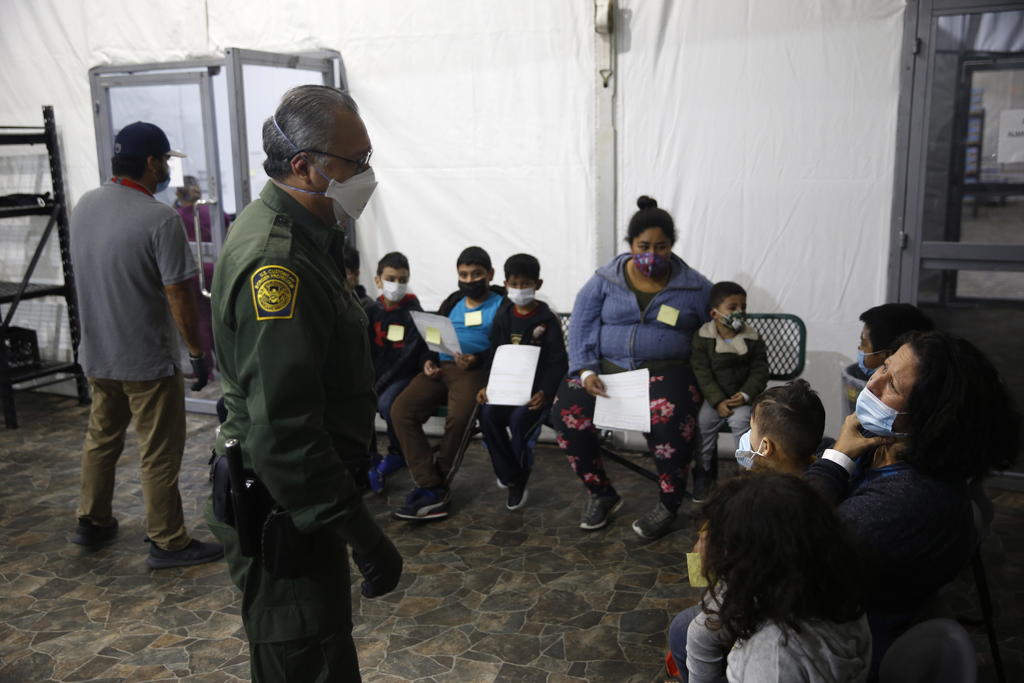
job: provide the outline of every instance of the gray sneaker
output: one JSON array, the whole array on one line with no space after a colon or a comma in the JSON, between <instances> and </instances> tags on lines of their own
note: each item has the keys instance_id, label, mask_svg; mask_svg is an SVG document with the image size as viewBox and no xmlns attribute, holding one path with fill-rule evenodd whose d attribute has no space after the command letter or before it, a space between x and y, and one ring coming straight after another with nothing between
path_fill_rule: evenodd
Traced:
<instances>
[{"instance_id":1,"label":"gray sneaker","mask_svg":"<svg viewBox=\"0 0 1024 683\"><path fill-rule=\"evenodd\" d=\"M224 554L223 546L217 543L207 543L192 539L188 545L178 551L172 551L161 549L154 543L150 542L149 554L147 558L147 564L152 569L161 569L197 565L221 559Z\"/></svg>"},{"instance_id":2,"label":"gray sneaker","mask_svg":"<svg viewBox=\"0 0 1024 683\"><path fill-rule=\"evenodd\" d=\"M675 512L671 512L659 501L654 508L633 523L632 528L642 539L653 540L662 537L669 531L677 516Z\"/></svg>"},{"instance_id":3,"label":"gray sneaker","mask_svg":"<svg viewBox=\"0 0 1024 683\"><path fill-rule=\"evenodd\" d=\"M587 530L594 530L602 528L606 525L610 516L619 510L622 504L622 499L618 494L614 493L608 496L599 496L592 493L585 501L580 524L580 528Z\"/></svg>"}]
</instances>

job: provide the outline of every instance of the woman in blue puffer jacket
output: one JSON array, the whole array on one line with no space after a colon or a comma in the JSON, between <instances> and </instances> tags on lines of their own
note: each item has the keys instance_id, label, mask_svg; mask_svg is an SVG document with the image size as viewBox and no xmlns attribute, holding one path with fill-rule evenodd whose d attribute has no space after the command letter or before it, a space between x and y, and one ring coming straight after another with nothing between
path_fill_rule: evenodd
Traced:
<instances>
[{"instance_id":1,"label":"woman in blue puffer jacket","mask_svg":"<svg viewBox=\"0 0 1024 683\"><path fill-rule=\"evenodd\" d=\"M659 474L659 500L652 510L635 521L632 527L642 538L658 538L670 530L684 496L689 464L698 441L696 418L702 399L689 363L692 335L709 317L708 299L712 283L671 252L676 236L672 217L646 195L637 200L639 209L630 221L627 238L630 250L599 269L576 296L569 332L570 373L557 395L553 411L558 443L589 493L584 505L580 527L589 530L603 528L622 502L604 470L599 453L599 433L593 422L595 397L606 395L600 375L644 368L650 370L651 431L645 435Z\"/></svg>"}]
</instances>

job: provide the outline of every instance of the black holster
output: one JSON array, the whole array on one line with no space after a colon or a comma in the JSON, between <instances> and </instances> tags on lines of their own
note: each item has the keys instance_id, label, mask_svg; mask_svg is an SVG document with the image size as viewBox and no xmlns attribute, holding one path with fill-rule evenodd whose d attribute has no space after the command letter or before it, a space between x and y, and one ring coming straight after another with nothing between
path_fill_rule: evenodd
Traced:
<instances>
[{"instance_id":1,"label":"black holster","mask_svg":"<svg viewBox=\"0 0 1024 683\"><path fill-rule=\"evenodd\" d=\"M280 578L294 578L300 574L307 561L308 537L298 531L287 512L277 504L266 488L253 472L242 469L241 452L236 440L231 439L225 445L225 454L216 457L213 464L213 512L216 519L236 529L242 556L257 558L270 575Z\"/></svg>"}]
</instances>

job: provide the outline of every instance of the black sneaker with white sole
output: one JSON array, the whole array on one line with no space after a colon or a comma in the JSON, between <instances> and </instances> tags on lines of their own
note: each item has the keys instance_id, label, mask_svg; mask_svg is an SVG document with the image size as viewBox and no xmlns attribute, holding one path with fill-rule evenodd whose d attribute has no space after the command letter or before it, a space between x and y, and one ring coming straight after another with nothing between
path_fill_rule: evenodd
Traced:
<instances>
[{"instance_id":1,"label":"black sneaker with white sole","mask_svg":"<svg viewBox=\"0 0 1024 683\"><path fill-rule=\"evenodd\" d=\"M579 527L586 530L596 530L605 527L611 515L618 511L622 504L622 498L615 492L609 495L603 496L592 494L585 500Z\"/></svg>"},{"instance_id":2,"label":"black sneaker with white sole","mask_svg":"<svg viewBox=\"0 0 1024 683\"><path fill-rule=\"evenodd\" d=\"M663 536L668 533L676 519L677 514L669 510L659 501L653 509L632 523L632 529L642 538L649 540L654 540Z\"/></svg>"},{"instance_id":3,"label":"black sneaker with white sole","mask_svg":"<svg viewBox=\"0 0 1024 683\"><path fill-rule=\"evenodd\" d=\"M507 488L507 497L506 508L511 511L517 510L526 504L528 497L528 490L525 484L523 485L509 485Z\"/></svg>"}]
</instances>

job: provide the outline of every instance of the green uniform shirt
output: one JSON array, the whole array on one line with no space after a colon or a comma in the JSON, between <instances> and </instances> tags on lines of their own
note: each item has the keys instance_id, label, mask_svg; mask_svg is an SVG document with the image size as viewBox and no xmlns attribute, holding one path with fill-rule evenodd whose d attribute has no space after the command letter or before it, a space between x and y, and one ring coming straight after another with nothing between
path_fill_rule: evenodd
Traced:
<instances>
[{"instance_id":1,"label":"green uniform shirt","mask_svg":"<svg viewBox=\"0 0 1024 683\"><path fill-rule=\"evenodd\" d=\"M218 453L227 438L239 439L245 467L253 471L301 532L314 535L307 576L291 580L276 579L263 572L261 563L240 555L234 529L213 519L210 505L206 517L225 549L233 580L243 591L242 617L251 642L271 642L310 637L350 626L350 607L347 544L366 552L380 539L381 532L369 514L342 458L366 453L373 424L375 401L365 313L344 282L344 273L331 254L340 252L343 230L327 226L270 181L257 199L244 209L233 224L214 272L212 305L214 336L228 416L218 439Z\"/></svg>"}]
</instances>

